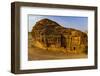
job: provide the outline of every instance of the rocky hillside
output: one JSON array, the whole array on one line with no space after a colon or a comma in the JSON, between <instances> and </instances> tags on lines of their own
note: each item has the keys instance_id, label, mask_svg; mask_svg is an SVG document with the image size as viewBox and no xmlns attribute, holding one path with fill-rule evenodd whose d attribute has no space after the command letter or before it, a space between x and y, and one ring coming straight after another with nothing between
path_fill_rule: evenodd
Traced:
<instances>
[{"instance_id":1,"label":"rocky hillside","mask_svg":"<svg viewBox=\"0 0 100 76\"><path fill-rule=\"evenodd\" d=\"M42 45L43 45L43 47L47 48L51 47L50 48L54 47L52 48L60 48L62 47L68 50L80 50L87 51L88 45L87 46L88 42L87 38L88 40L87 34L79 30L78 30L71 28L66 28L60 25L56 22L49 19L43 19L37 22L36 23L33 27L32 31L31 33L34 40L37 41Z\"/></svg>"}]
</instances>

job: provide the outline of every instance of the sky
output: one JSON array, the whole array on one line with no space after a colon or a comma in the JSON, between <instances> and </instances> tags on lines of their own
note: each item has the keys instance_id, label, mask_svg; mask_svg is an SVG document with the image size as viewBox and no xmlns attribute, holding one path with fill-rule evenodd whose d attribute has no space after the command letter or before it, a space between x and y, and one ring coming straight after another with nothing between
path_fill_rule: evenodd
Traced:
<instances>
[{"instance_id":1,"label":"sky","mask_svg":"<svg viewBox=\"0 0 100 76\"><path fill-rule=\"evenodd\" d=\"M28 15L28 31L31 32L32 28L36 23L37 22L42 19L46 18L52 20L56 22L62 26L68 28L72 28L83 31L83 32L87 32L88 30L88 17L72 16L59 16L45 15Z\"/></svg>"}]
</instances>

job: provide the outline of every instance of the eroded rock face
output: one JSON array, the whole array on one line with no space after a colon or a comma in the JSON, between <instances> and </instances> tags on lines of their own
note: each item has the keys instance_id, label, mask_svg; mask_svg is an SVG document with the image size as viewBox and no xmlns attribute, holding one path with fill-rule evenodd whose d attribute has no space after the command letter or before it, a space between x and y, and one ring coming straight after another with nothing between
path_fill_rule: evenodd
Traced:
<instances>
[{"instance_id":1,"label":"eroded rock face","mask_svg":"<svg viewBox=\"0 0 100 76\"><path fill-rule=\"evenodd\" d=\"M67 51L71 52L73 51L80 52L86 52L87 54L88 48L88 42L87 38L88 40L87 34L78 30L70 28L66 28L51 20L47 19L43 19L39 21L38 21L33 28L31 33L34 41L37 43L39 43L34 45L40 48L47 49L55 50L55 49L57 50L58 48L61 52L62 49L65 53ZM39 46L40 44L41 46L41 47Z\"/></svg>"}]
</instances>

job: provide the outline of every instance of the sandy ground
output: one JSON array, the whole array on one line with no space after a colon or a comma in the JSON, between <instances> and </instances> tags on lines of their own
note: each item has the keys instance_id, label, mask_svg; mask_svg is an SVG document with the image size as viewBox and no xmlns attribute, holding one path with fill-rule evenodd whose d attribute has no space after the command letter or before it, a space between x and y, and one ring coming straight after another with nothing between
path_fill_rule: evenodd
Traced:
<instances>
[{"instance_id":1,"label":"sandy ground","mask_svg":"<svg viewBox=\"0 0 100 76\"><path fill-rule=\"evenodd\" d=\"M40 48L38 48L32 45L32 38L30 34L29 33L28 47L28 59L29 61L36 60L48 60L61 59L77 59L81 58L82 59L87 58L87 55L85 54L69 54L58 51L45 50Z\"/></svg>"}]
</instances>

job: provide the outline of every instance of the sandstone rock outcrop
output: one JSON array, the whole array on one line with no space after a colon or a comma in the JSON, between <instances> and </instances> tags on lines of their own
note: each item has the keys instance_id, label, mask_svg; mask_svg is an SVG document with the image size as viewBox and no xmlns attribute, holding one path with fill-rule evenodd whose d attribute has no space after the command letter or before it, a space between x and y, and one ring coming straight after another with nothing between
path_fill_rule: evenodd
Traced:
<instances>
[{"instance_id":1,"label":"sandstone rock outcrop","mask_svg":"<svg viewBox=\"0 0 100 76\"><path fill-rule=\"evenodd\" d=\"M74 52L72 51L77 52L83 52L87 53L88 49L88 38L87 34L79 30L78 30L71 28L66 28L60 25L54 21L53 21L49 19L43 19L37 22L36 23L33 27L31 34L32 34L33 41L36 42L33 44L37 47L45 49L57 50L58 49L59 51L63 50L65 52Z\"/></svg>"}]
</instances>

